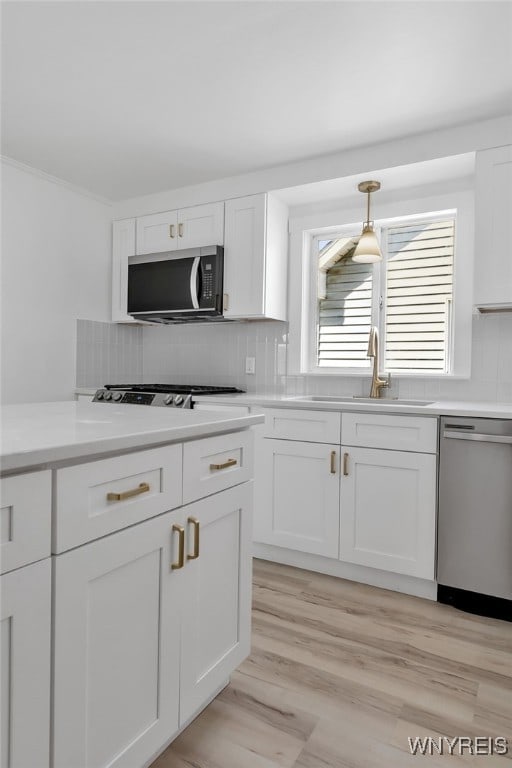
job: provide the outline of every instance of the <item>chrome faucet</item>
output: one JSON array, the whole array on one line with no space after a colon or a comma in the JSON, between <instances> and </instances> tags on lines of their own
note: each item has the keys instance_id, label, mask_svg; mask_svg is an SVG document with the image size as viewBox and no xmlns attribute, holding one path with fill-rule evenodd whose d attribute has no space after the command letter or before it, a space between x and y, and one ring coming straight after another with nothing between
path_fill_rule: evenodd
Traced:
<instances>
[{"instance_id":1,"label":"chrome faucet","mask_svg":"<svg viewBox=\"0 0 512 768\"><path fill-rule=\"evenodd\" d=\"M378 329L374 326L372 326L370 331L367 354L368 357L373 357L373 367L371 387L369 398L380 398L382 389L390 386L390 377L389 373L385 378L380 378L378 372L379 345L378 342Z\"/></svg>"}]
</instances>

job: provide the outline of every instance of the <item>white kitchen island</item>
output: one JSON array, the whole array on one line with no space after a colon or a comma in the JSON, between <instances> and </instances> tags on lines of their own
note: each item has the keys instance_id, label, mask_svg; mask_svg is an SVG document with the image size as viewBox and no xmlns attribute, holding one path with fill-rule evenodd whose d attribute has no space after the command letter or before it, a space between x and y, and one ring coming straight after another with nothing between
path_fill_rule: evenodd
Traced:
<instances>
[{"instance_id":1,"label":"white kitchen island","mask_svg":"<svg viewBox=\"0 0 512 768\"><path fill-rule=\"evenodd\" d=\"M263 417L81 402L66 402L7 406L2 410L1 547L1 768L141 768L149 764L228 682L230 673L249 654L250 637L251 569L250 551L253 461L252 425L262 422Z\"/></svg>"}]
</instances>

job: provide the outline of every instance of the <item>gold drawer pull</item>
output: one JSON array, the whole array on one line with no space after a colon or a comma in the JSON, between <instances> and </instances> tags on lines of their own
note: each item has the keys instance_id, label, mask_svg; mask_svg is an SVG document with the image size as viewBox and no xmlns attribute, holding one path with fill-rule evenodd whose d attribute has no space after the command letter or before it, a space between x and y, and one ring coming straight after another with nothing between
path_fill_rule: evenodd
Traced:
<instances>
[{"instance_id":1,"label":"gold drawer pull","mask_svg":"<svg viewBox=\"0 0 512 768\"><path fill-rule=\"evenodd\" d=\"M235 459L228 459L226 462L218 464L210 464L210 470L213 471L221 470L230 467L237 465L237 460Z\"/></svg>"},{"instance_id":2,"label":"gold drawer pull","mask_svg":"<svg viewBox=\"0 0 512 768\"><path fill-rule=\"evenodd\" d=\"M330 456L330 473L332 474L336 474L336 451L332 450Z\"/></svg>"},{"instance_id":3,"label":"gold drawer pull","mask_svg":"<svg viewBox=\"0 0 512 768\"><path fill-rule=\"evenodd\" d=\"M184 527L178 524L173 524L172 528L172 532L177 532L179 536L178 563L171 562L171 570L180 569L184 566L185 554L185 531ZM171 540L172 542L172 535Z\"/></svg>"},{"instance_id":4,"label":"gold drawer pull","mask_svg":"<svg viewBox=\"0 0 512 768\"><path fill-rule=\"evenodd\" d=\"M118 493L111 492L107 493L107 501L123 501L127 499L131 498L150 491L150 487L148 483L144 482L139 484L137 488L122 492Z\"/></svg>"},{"instance_id":5,"label":"gold drawer pull","mask_svg":"<svg viewBox=\"0 0 512 768\"><path fill-rule=\"evenodd\" d=\"M193 560L198 558L200 553L200 524L198 520L194 517L190 516L186 521L194 526L194 543L193 554L187 554L187 560Z\"/></svg>"},{"instance_id":6,"label":"gold drawer pull","mask_svg":"<svg viewBox=\"0 0 512 768\"><path fill-rule=\"evenodd\" d=\"M349 453L345 452L343 456L343 475L347 477L349 473L348 469L348 465Z\"/></svg>"},{"instance_id":7,"label":"gold drawer pull","mask_svg":"<svg viewBox=\"0 0 512 768\"><path fill-rule=\"evenodd\" d=\"M174 230L174 224L170 224L169 227L169 237L173 239L175 237Z\"/></svg>"}]
</instances>

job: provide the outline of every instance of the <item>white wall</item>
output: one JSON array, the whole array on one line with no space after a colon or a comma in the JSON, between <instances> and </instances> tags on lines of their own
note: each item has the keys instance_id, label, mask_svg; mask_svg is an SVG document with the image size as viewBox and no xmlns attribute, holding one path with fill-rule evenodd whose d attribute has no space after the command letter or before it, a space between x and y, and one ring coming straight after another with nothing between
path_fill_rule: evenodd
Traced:
<instances>
[{"instance_id":1,"label":"white wall","mask_svg":"<svg viewBox=\"0 0 512 768\"><path fill-rule=\"evenodd\" d=\"M256 193L280 189L410 164L509 144L512 133L512 114L503 117L471 124L456 126L440 130L358 148L334 154L282 165L234 177L221 179L197 185L168 190L118 202L113 204L113 218L120 219L222 200Z\"/></svg>"},{"instance_id":2,"label":"white wall","mask_svg":"<svg viewBox=\"0 0 512 768\"><path fill-rule=\"evenodd\" d=\"M106 321L110 319L111 291L111 207L45 175L31 172L4 160L1 165L2 177L1 343L1 398L3 403L46 401L71 399L75 384L76 356L76 318Z\"/></svg>"}]
</instances>

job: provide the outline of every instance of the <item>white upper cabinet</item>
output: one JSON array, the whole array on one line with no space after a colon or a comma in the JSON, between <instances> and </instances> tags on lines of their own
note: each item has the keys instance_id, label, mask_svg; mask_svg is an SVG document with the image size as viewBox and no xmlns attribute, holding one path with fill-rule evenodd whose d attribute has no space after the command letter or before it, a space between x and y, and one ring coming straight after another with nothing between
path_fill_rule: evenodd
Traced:
<instances>
[{"instance_id":1,"label":"white upper cabinet","mask_svg":"<svg viewBox=\"0 0 512 768\"><path fill-rule=\"evenodd\" d=\"M127 314L128 270L128 257L135 255L135 218L113 221L113 248L112 271L112 322L135 323L134 318Z\"/></svg>"},{"instance_id":2,"label":"white upper cabinet","mask_svg":"<svg viewBox=\"0 0 512 768\"><path fill-rule=\"evenodd\" d=\"M178 211L167 212L154 214L138 218L136 224L136 254L144 254L176 250L178 247Z\"/></svg>"},{"instance_id":3,"label":"white upper cabinet","mask_svg":"<svg viewBox=\"0 0 512 768\"><path fill-rule=\"evenodd\" d=\"M213 245L222 245L224 241L224 202L218 202L211 204L201 205L183 209L140 217L137 220L136 255L138 255Z\"/></svg>"},{"instance_id":4,"label":"white upper cabinet","mask_svg":"<svg viewBox=\"0 0 512 768\"><path fill-rule=\"evenodd\" d=\"M225 261L224 284L224 315L228 318L264 318L282 320L286 319L287 263L288 237L288 209L281 201L267 194L260 194L226 201L225 207Z\"/></svg>"},{"instance_id":5,"label":"white upper cabinet","mask_svg":"<svg viewBox=\"0 0 512 768\"><path fill-rule=\"evenodd\" d=\"M178 210L178 249L193 248L212 245L222 245L224 241L224 202L190 207Z\"/></svg>"},{"instance_id":6,"label":"white upper cabinet","mask_svg":"<svg viewBox=\"0 0 512 768\"><path fill-rule=\"evenodd\" d=\"M510 227L510 218L512 210L512 145L477 152L476 167L476 198L475 279L474 300L475 306L489 309L512 308L512 235Z\"/></svg>"},{"instance_id":7,"label":"white upper cabinet","mask_svg":"<svg viewBox=\"0 0 512 768\"><path fill-rule=\"evenodd\" d=\"M114 322L136 322L127 312L128 266L129 257L217 245L224 245L224 316L229 319L286 319L288 240L288 210L286 205L273 196L264 193L256 195L139 217L113 222L113 282L112 318Z\"/></svg>"}]
</instances>

